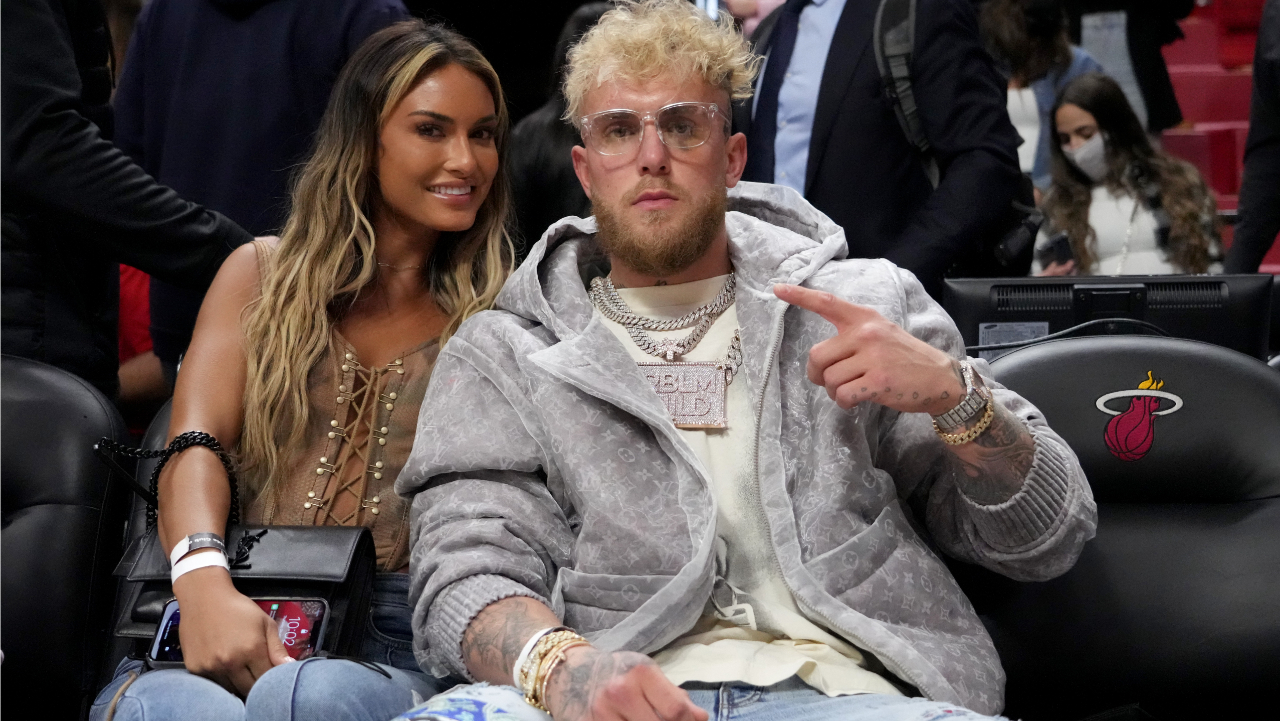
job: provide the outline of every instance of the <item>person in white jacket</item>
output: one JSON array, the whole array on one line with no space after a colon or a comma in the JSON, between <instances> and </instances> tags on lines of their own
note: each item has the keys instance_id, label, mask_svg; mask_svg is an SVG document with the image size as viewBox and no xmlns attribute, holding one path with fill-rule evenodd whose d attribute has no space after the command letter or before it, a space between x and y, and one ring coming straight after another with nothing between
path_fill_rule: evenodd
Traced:
<instances>
[{"instance_id":1,"label":"person in white jacket","mask_svg":"<svg viewBox=\"0 0 1280 721\"><path fill-rule=\"evenodd\" d=\"M1221 258L1214 201L1195 167L1152 146L1118 84L1104 74L1088 73L1071 82L1063 90L1053 110L1057 141L1051 144L1053 183L1043 205L1048 224L1039 237L1032 272L1039 275L1116 275L1220 272Z\"/></svg>"}]
</instances>

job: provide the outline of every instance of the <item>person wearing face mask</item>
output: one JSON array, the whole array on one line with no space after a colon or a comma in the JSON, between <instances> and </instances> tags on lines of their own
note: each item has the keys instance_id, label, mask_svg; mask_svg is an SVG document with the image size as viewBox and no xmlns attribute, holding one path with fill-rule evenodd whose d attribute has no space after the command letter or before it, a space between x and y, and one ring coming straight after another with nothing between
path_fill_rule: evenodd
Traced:
<instances>
[{"instance_id":1,"label":"person wearing face mask","mask_svg":"<svg viewBox=\"0 0 1280 721\"><path fill-rule=\"evenodd\" d=\"M1038 238L1032 272L1037 275L1110 275L1220 272L1221 254L1214 199L1195 167L1154 147L1116 80L1091 72L1066 85L1053 109L1057 141L1051 145L1053 181L1043 207L1048 222Z\"/></svg>"},{"instance_id":2,"label":"person wearing face mask","mask_svg":"<svg viewBox=\"0 0 1280 721\"><path fill-rule=\"evenodd\" d=\"M412 656L408 591L409 538L408 503L390 487L408 457L421 404L440 348L466 318L491 306L512 265L513 250L507 233L509 190L500 165L509 127L497 73L472 44L451 30L410 19L375 33L360 46L337 79L309 158L295 182L290 213L278 242L262 240L242 246L228 258L205 296L176 389L168 437L199 429L235 453L244 519L254 525L366 526L371 530L378 561L367 633L354 660L314 657L291 663L272 619L232 584L225 559L207 536L222 536L234 496L220 457L202 447L174 454L159 477L158 530L164 548L174 552L173 589L181 610L180 640L186 668L144 671L141 661L126 658L93 704L89 719L213 721L274 718L384 721L434 693L439 681L423 673Z\"/></svg>"}]
</instances>

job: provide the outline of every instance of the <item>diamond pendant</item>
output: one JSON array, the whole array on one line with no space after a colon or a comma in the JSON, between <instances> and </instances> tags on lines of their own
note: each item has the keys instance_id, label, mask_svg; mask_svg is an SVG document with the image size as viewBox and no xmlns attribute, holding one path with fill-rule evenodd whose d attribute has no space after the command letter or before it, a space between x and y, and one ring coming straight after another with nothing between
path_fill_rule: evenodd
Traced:
<instances>
[{"instance_id":1,"label":"diamond pendant","mask_svg":"<svg viewBox=\"0 0 1280 721\"><path fill-rule=\"evenodd\" d=\"M666 363L637 363L663 403L677 428L686 429L719 429L728 427L726 405L727 387L725 371L714 362L684 362Z\"/></svg>"},{"instance_id":2,"label":"diamond pendant","mask_svg":"<svg viewBox=\"0 0 1280 721\"><path fill-rule=\"evenodd\" d=\"M657 345L659 352L665 356L668 362L673 362L676 355L682 355L684 350L680 343L676 340L672 339L662 339Z\"/></svg>"}]
</instances>

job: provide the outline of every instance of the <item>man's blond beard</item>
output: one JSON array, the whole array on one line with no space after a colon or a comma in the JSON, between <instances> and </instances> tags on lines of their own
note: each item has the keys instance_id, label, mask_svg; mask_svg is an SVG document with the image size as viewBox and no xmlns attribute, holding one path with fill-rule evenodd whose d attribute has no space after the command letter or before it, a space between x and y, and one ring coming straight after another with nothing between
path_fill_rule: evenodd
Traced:
<instances>
[{"instance_id":1,"label":"man's blond beard","mask_svg":"<svg viewBox=\"0 0 1280 721\"><path fill-rule=\"evenodd\" d=\"M692 205L683 219L668 219L667 210L645 211L639 223L629 224L607 204L593 200L592 207L598 226L597 240L613 262L622 264L636 273L656 278L665 278L686 269L704 255L722 228L727 207L727 190L723 187L691 200Z\"/></svg>"}]
</instances>

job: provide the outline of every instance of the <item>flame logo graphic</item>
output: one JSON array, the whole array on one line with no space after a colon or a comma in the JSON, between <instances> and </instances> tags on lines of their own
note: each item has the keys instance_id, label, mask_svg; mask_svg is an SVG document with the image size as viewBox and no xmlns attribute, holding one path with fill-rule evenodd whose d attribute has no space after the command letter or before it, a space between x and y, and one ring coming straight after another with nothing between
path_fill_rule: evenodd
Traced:
<instances>
[{"instance_id":1,"label":"flame logo graphic","mask_svg":"<svg viewBox=\"0 0 1280 721\"><path fill-rule=\"evenodd\" d=\"M1165 381L1155 379L1153 371L1148 371L1146 380L1138 384L1136 391L1121 391L1107 394L1099 398L1096 403L1098 409L1112 416L1104 432L1104 441L1112 454L1122 461L1137 461L1148 453L1154 441L1155 417L1175 412L1183 406L1182 398L1162 390ZM1115 411L1107 407L1107 401L1126 397L1130 399L1129 407L1123 411ZM1173 406L1160 411L1161 399L1173 401Z\"/></svg>"}]
</instances>

